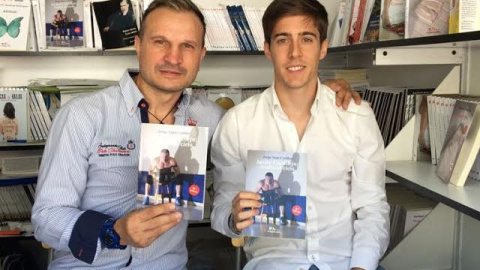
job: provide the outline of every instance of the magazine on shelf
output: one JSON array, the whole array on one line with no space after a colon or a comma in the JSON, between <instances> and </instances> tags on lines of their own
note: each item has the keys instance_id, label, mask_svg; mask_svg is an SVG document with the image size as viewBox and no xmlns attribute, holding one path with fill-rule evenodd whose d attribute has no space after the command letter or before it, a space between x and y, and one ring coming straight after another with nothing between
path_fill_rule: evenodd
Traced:
<instances>
[{"instance_id":1,"label":"magazine on shelf","mask_svg":"<svg viewBox=\"0 0 480 270\"><path fill-rule=\"evenodd\" d=\"M0 1L0 51L26 51L28 42L31 22L32 18L31 13L31 3L28 1Z\"/></svg>"},{"instance_id":2,"label":"magazine on shelf","mask_svg":"<svg viewBox=\"0 0 480 270\"><path fill-rule=\"evenodd\" d=\"M0 87L0 108L1 112L0 119L0 142L14 141L18 141L20 140L25 141L30 139L30 132L29 123L30 125L28 105L29 107L28 90L21 88L12 88Z\"/></svg>"},{"instance_id":3,"label":"magazine on shelf","mask_svg":"<svg viewBox=\"0 0 480 270\"><path fill-rule=\"evenodd\" d=\"M263 205L259 210L259 214L253 218L254 222L251 226L243 230L242 234L247 236L284 238L305 239L306 217L307 161L307 155L304 153L290 152L277 152L253 150L248 150L247 158L246 179L246 190L258 193L261 197Z\"/></svg>"},{"instance_id":4,"label":"magazine on shelf","mask_svg":"<svg viewBox=\"0 0 480 270\"><path fill-rule=\"evenodd\" d=\"M411 0L406 0L405 29L405 38L411 38L431 36L448 34L450 10L449 8L450 0L435 0L431 1Z\"/></svg>"},{"instance_id":5,"label":"magazine on shelf","mask_svg":"<svg viewBox=\"0 0 480 270\"><path fill-rule=\"evenodd\" d=\"M94 15L96 16L96 20L101 37L101 41L104 49L115 49L133 46L135 37L138 33L136 19L131 1L129 0L124 1L120 0L109 0L111 1L93 2Z\"/></svg>"},{"instance_id":6,"label":"magazine on shelf","mask_svg":"<svg viewBox=\"0 0 480 270\"><path fill-rule=\"evenodd\" d=\"M149 124L141 124L141 133L139 167L138 190L136 202L138 207L172 202L176 204L177 211L183 212L183 218L189 220L202 220L204 215L204 200L206 176L208 137L208 127ZM129 142L125 148L134 149L134 142ZM118 149L118 153L120 156L125 149Z\"/></svg>"},{"instance_id":7,"label":"magazine on shelf","mask_svg":"<svg viewBox=\"0 0 480 270\"><path fill-rule=\"evenodd\" d=\"M52 49L85 48L84 7L83 2L78 2L70 0L45 0L44 14L45 32L45 37L46 47Z\"/></svg>"},{"instance_id":8,"label":"magazine on shelf","mask_svg":"<svg viewBox=\"0 0 480 270\"><path fill-rule=\"evenodd\" d=\"M436 170L437 175L446 183L451 182L457 185L463 186L473 165L480 146L480 141L477 137L480 126L480 115L478 103L469 101L457 100L450 120Z\"/></svg>"},{"instance_id":9,"label":"magazine on shelf","mask_svg":"<svg viewBox=\"0 0 480 270\"><path fill-rule=\"evenodd\" d=\"M379 32L379 40L390 40L403 39L405 34L405 10L406 0L382 0L381 5L380 21Z\"/></svg>"}]
</instances>

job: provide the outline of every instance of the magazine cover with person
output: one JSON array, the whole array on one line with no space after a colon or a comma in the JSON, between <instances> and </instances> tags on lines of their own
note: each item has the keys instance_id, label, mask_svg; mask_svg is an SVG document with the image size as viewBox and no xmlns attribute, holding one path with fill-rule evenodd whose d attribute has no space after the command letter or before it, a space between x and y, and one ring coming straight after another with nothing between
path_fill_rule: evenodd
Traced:
<instances>
[{"instance_id":1,"label":"magazine cover with person","mask_svg":"<svg viewBox=\"0 0 480 270\"><path fill-rule=\"evenodd\" d=\"M306 193L307 171L307 155L303 153L291 152L275 152L267 151L249 150L247 158L246 179L246 190L258 193L261 197L261 201L263 205L259 210L259 214L255 216L253 225L243 230L242 234L247 236L264 237L290 238L301 239L305 239L306 215Z\"/></svg>"},{"instance_id":2,"label":"magazine cover with person","mask_svg":"<svg viewBox=\"0 0 480 270\"><path fill-rule=\"evenodd\" d=\"M149 124L141 124L141 132L137 202L137 207L167 203L175 203L177 210L183 212L184 219L191 220L202 220L204 213L204 202L208 139L208 127Z\"/></svg>"},{"instance_id":3,"label":"magazine cover with person","mask_svg":"<svg viewBox=\"0 0 480 270\"><path fill-rule=\"evenodd\" d=\"M22 142L29 139L29 124L28 97L28 90L23 88L13 89L7 89L0 87L0 108L1 112L0 119L0 142Z\"/></svg>"},{"instance_id":4,"label":"magazine cover with person","mask_svg":"<svg viewBox=\"0 0 480 270\"><path fill-rule=\"evenodd\" d=\"M44 18L46 34L46 46L49 48L65 48L84 47L84 9L83 2L79 2L67 0L45 0L45 9Z\"/></svg>"}]
</instances>

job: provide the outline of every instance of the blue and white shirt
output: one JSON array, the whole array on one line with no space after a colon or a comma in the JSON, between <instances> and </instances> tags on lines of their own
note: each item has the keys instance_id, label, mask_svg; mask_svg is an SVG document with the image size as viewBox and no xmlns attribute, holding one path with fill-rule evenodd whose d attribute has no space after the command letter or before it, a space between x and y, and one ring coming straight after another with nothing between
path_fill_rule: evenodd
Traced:
<instances>
[{"instance_id":1,"label":"blue and white shirt","mask_svg":"<svg viewBox=\"0 0 480 270\"><path fill-rule=\"evenodd\" d=\"M35 202L32 212L32 222L35 228L35 238L55 248L55 259L50 265L50 269L78 269L83 268L110 269L130 268L139 269L184 269L187 262L187 252L185 241L188 222L184 221L161 236L149 246L145 248L128 247L124 250L102 248L99 239L99 232L105 221L110 217L117 219L135 209L135 198L137 193L140 131L141 119L146 117L137 106L144 98L129 74L125 72L118 85L72 100L60 109L54 120L45 149L39 174ZM195 124L199 126L209 127L210 139L223 113L222 109L202 95L190 95L185 91L175 114L175 125ZM113 154L117 148L127 149L122 156ZM105 151L110 149L113 153L105 155Z\"/></svg>"}]
</instances>

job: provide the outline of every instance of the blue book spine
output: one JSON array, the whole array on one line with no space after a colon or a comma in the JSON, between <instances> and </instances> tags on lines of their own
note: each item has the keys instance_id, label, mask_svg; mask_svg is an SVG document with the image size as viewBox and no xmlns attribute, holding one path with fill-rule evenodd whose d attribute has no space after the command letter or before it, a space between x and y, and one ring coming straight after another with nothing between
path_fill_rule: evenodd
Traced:
<instances>
[{"instance_id":1,"label":"blue book spine","mask_svg":"<svg viewBox=\"0 0 480 270\"><path fill-rule=\"evenodd\" d=\"M245 51L246 50L241 37L240 32L238 25L235 20L233 12L232 7L227 5L226 8L232 24L235 30L235 34L241 51Z\"/></svg>"},{"instance_id":2,"label":"blue book spine","mask_svg":"<svg viewBox=\"0 0 480 270\"><path fill-rule=\"evenodd\" d=\"M232 13L234 22L239 32L239 36L241 37L242 42L244 45L246 51L252 51L252 48L246 36L245 30L242 23L238 12L235 7L236 6L230 6Z\"/></svg>"},{"instance_id":3,"label":"blue book spine","mask_svg":"<svg viewBox=\"0 0 480 270\"><path fill-rule=\"evenodd\" d=\"M258 47L257 46L250 27L243 8L240 4L239 6L236 6L237 11L239 14L240 19L245 29L246 35L251 46L253 50L258 51Z\"/></svg>"}]
</instances>

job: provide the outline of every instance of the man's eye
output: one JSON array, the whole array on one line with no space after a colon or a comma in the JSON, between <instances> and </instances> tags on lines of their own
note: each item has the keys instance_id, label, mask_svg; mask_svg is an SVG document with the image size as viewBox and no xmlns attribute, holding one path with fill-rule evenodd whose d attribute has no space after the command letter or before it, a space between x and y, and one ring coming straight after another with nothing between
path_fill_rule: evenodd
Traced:
<instances>
[{"instance_id":1,"label":"man's eye","mask_svg":"<svg viewBox=\"0 0 480 270\"><path fill-rule=\"evenodd\" d=\"M314 41L310 38L307 37L303 38L303 42L310 42Z\"/></svg>"},{"instance_id":2,"label":"man's eye","mask_svg":"<svg viewBox=\"0 0 480 270\"><path fill-rule=\"evenodd\" d=\"M288 39L284 38L280 39L278 39L277 42L277 44L283 44L288 42Z\"/></svg>"},{"instance_id":3,"label":"man's eye","mask_svg":"<svg viewBox=\"0 0 480 270\"><path fill-rule=\"evenodd\" d=\"M160 45L164 45L166 43L165 40L155 40L154 43Z\"/></svg>"},{"instance_id":4,"label":"man's eye","mask_svg":"<svg viewBox=\"0 0 480 270\"><path fill-rule=\"evenodd\" d=\"M188 49L192 49L195 47L193 45L186 43L182 44L183 47Z\"/></svg>"}]
</instances>

